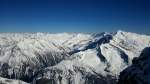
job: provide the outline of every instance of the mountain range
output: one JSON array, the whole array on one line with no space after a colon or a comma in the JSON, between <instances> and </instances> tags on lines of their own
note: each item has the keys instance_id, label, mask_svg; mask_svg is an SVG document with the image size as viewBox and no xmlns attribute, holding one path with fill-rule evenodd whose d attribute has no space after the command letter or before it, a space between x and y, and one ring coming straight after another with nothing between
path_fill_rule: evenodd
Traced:
<instances>
[{"instance_id":1,"label":"mountain range","mask_svg":"<svg viewBox=\"0 0 150 84\"><path fill-rule=\"evenodd\" d=\"M147 52L150 52L148 48L150 45L150 35L145 35L122 31L120 30L112 33L105 32L93 34L75 33L59 33L55 34L45 33L0 33L0 83L5 84L118 84L116 83L123 84L150 84L150 76L148 70L150 70L150 63L149 59L150 54ZM140 78L139 76L142 76L146 78ZM146 71L145 69L146 66Z\"/></svg>"}]
</instances>

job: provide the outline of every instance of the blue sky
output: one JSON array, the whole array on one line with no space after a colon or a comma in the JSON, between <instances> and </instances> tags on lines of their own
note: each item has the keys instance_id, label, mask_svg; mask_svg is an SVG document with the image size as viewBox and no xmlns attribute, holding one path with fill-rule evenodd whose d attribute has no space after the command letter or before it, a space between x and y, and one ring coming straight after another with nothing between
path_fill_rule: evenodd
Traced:
<instances>
[{"instance_id":1,"label":"blue sky","mask_svg":"<svg viewBox=\"0 0 150 84\"><path fill-rule=\"evenodd\" d=\"M123 30L128 31L140 33L150 33L150 1L148 0L0 0L0 32L49 32L53 33L64 32L76 32L95 33L104 31L111 32L119 30Z\"/></svg>"}]
</instances>

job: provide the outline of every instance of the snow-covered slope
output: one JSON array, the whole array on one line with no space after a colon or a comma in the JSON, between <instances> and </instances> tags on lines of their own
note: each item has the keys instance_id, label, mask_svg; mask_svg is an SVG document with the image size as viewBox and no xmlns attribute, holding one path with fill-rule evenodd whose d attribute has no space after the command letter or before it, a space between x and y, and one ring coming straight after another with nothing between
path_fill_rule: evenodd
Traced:
<instances>
[{"instance_id":1,"label":"snow-covered slope","mask_svg":"<svg viewBox=\"0 0 150 84\"><path fill-rule=\"evenodd\" d=\"M0 84L28 84L30 83L26 83L20 80L17 80L13 79L15 80L4 78L0 77Z\"/></svg>"},{"instance_id":2,"label":"snow-covered slope","mask_svg":"<svg viewBox=\"0 0 150 84\"><path fill-rule=\"evenodd\" d=\"M139 56L141 52L145 47L150 46L150 36L143 35L127 32L119 31L115 33L109 33L89 34L63 33L59 34L37 33L1 33L0 36L0 76L2 77L14 79L19 79L29 83L46 84L46 83L55 84L95 84L99 83L104 84L114 84L118 78L119 73L128 66L132 64L131 60L135 57Z\"/></svg>"}]
</instances>

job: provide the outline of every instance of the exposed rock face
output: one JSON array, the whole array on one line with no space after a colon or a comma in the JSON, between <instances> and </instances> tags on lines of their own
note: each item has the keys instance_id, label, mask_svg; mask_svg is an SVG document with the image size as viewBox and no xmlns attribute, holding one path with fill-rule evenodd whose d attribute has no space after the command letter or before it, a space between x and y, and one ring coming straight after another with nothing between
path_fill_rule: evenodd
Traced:
<instances>
[{"instance_id":1,"label":"exposed rock face","mask_svg":"<svg viewBox=\"0 0 150 84\"><path fill-rule=\"evenodd\" d=\"M128 32L119 31L115 33L86 34L77 34L73 33L73 34L66 33L58 34L36 33L32 34L33 33L1 33L0 36L0 76L11 79L16 79L35 84L35 83L42 84L46 83L55 84L100 84L98 83L105 84L115 84L117 81L119 73L124 69L132 64L132 59L139 56L142 50L146 47L150 45L150 36L137 34Z\"/></svg>"},{"instance_id":2,"label":"exposed rock face","mask_svg":"<svg viewBox=\"0 0 150 84\"><path fill-rule=\"evenodd\" d=\"M119 78L120 76L118 84L150 84L150 47L148 47L144 49L139 57L134 58L132 62L133 64L121 72Z\"/></svg>"}]
</instances>

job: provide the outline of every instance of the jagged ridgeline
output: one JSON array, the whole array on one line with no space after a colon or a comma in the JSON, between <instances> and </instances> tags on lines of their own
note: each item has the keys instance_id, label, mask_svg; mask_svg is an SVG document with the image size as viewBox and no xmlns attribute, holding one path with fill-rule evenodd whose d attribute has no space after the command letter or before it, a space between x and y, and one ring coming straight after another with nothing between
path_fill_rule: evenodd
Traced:
<instances>
[{"instance_id":1,"label":"jagged ridgeline","mask_svg":"<svg viewBox=\"0 0 150 84\"><path fill-rule=\"evenodd\" d=\"M50 34L46 33L1 33L0 36L0 73L1 79L0 77L0 82L5 83L10 83L16 81L21 81L18 83L15 84L25 83L38 84L117 84L120 72L130 65L132 64L132 59L139 56L141 52L145 47L150 46L150 36L142 35L123 31L119 31L115 33L99 33L97 34L67 33ZM8 80L11 82L4 81Z\"/></svg>"},{"instance_id":2,"label":"jagged ridgeline","mask_svg":"<svg viewBox=\"0 0 150 84\"><path fill-rule=\"evenodd\" d=\"M66 58L63 56L68 56L64 54L66 53L51 52L47 52L49 53L41 54L38 53L34 54L38 57L30 58L28 57L25 59L26 58L18 60L21 62L18 64L17 65L16 60L10 62L13 63L9 65L8 63L1 63L1 65L0 68L1 66L0 73L1 77L3 77L13 79L18 79L28 82L32 82L34 77L36 77L37 74L44 68L50 66L52 66L58 63L64 59ZM17 59L17 57L12 58L15 59Z\"/></svg>"}]
</instances>

